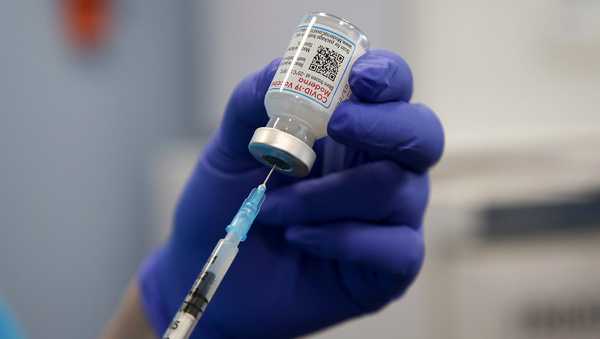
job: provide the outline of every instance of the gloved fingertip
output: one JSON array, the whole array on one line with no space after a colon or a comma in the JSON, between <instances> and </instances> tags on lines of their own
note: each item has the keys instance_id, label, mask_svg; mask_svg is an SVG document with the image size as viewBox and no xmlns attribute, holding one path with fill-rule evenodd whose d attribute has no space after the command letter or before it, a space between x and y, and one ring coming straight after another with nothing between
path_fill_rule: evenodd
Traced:
<instances>
[{"instance_id":1,"label":"gloved fingertip","mask_svg":"<svg viewBox=\"0 0 600 339\"><path fill-rule=\"evenodd\" d=\"M272 72L275 72L279 66L280 62L281 64L282 57L276 57L268 64L268 68L271 69Z\"/></svg>"},{"instance_id":2,"label":"gloved fingertip","mask_svg":"<svg viewBox=\"0 0 600 339\"><path fill-rule=\"evenodd\" d=\"M245 77L235 88L231 95L227 105L219 133L217 136L217 143L227 149L230 158L233 157L237 158L244 157L251 159L248 155L247 145L255 129L266 124L268 119L264 104L264 100L266 93L275 74L281 59L275 59L261 69Z\"/></svg>"},{"instance_id":3,"label":"gloved fingertip","mask_svg":"<svg viewBox=\"0 0 600 339\"><path fill-rule=\"evenodd\" d=\"M401 101L409 101L413 90L413 82L412 73L407 63L398 55L389 51L383 50L370 50L358 59L353 66L349 79L349 84L354 95L359 99L363 101L374 102L380 102L400 100Z\"/></svg>"},{"instance_id":4,"label":"gloved fingertip","mask_svg":"<svg viewBox=\"0 0 600 339\"><path fill-rule=\"evenodd\" d=\"M269 87L281 61L281 58L276 58L269 63L256 73L254 79L255 87L255 91L254 95L260 98L261 104Z\"/></svg>"},{"instance_id":5,"label":"gloved fingertip","mask_svg":"<svg viewBox=\"0 0 600 339\"><path fill-rule=\"evenodd\" d=\"M421 165L417 167L417 172L423 172L436 164L440 160L443 155L445 147L445 135L444 128L439 116L432 111L429 107L423 104L418 103L411 105L417 110L418 110L429 128L423 132L421 138L425 141L419 142L419 148L417 153L424 155L424 158Z\"/></svg>"},{"instance_id":6,"label":"gloved fingertip","mask_svg":"<svg viewBox=\"0 0 600 339\"><path fill-rule=\"evenodd\" d=\"M281 57L277 58L276 58L269 63L263 70L262 74L261 83L264 87L266 92L278 68L281 61Z\"/></svg>"},{"instance_id":7,"label":"gloved fingertip","mask_svg":"<svg viewBox=\"0 0 600 339\"><path fill-rule=\"evenodd\" d=\"M252 126L252 130L260 125L264 125L268 119L264 106L264 98L277 69L281 59L277 58L259 70L245 77L235 88L231 95L225 112L224 123L229 128L237 129L238 122L243 122L248 126Z\"/></svg>"},{"instance_id":8,"label":"gloved fingertip","mask_svg":"<svg viewBox=\"0 0 600 339\"><path fill-rule=\"evenodd\" d=\"M393 65L387 60L382 61L367 57L361 62L357 62L353 67L351 75L350 73L349 81L353 94L362 99L375 101L386 88L390 86L389 77L390 73L395 71Z\"/></svg>"}]
</instances>

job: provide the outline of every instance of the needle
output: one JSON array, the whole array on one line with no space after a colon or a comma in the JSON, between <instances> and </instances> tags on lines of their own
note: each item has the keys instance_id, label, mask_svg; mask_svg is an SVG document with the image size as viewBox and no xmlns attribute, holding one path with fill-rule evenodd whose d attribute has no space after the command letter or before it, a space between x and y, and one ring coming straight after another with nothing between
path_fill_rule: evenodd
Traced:
<instances>
[{"instance_id":1,"label":"needle","mask_svg":"<svg viewBox=\"0 0 600 339\"><path fill-rule=\"evenodd\" d=\"M266 185L267 181L269 180L276 167L276 165L273 165L273 166L269 172L267 176L261 185L267 186Z\"/></svg>"}]
</instances>

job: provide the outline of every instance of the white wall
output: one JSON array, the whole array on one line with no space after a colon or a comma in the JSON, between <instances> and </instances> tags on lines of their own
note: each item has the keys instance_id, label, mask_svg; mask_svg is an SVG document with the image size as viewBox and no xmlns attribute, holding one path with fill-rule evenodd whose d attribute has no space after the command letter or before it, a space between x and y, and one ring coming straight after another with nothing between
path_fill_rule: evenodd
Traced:
<instances>
[{"instance_id":1,"label":"white wall","mask_svg":"<svg viewBox=\"0 0 600 339\"><path fill-rule=\"evenodd\" d=\"M149 153L169 135L181 134L192 107L186 81L189 69L185 24L190 22L186 5L162 1L134 0L114 1L112 37L99 54L83 57L70 49L65 39L59 5L64 1L0 1L0 298L8 302L29 338L95 338L116 307L128 281L133 275L147 249L148 213L146 172Z\"/></svg>"},{"instance_id":2,"label":"white wall","mask_svg":"<svg viewBox=\"0 0 600 339\"><path fill-rule=\"evenodd\" d=\"M468 0L456 1L429 0L417 2L418 61L415 66L418 99L432 105L442 116L448 132L448 148L481 148L491 145L521 145L559 136L572 135L581 130L598 131L600 126L600 106L597 101L600 88L600 31L596 20L600 15L600 6L594 1L528 0L491 1ZM577 13L589 13L585 18Z\"/></svg>"}]
</instances>

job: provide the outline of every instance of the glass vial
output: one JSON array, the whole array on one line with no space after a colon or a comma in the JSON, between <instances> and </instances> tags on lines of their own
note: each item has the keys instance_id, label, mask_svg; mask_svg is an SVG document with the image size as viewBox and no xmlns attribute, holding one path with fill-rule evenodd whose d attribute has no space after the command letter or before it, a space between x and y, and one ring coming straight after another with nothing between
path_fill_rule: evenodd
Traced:
<instances>
[{"instance_id":1,"label":"glass vial","mask_svg":"<svg viewBox=\"0 0 600 339\"><path fill-rule=\"evenodd\" d=\"M259 161L270 167L274 165L278 171L301 177L309 173L315 160L316 155L312 148L314 141L327 135L327 124L332 113L340 102L350 97L351 91L348 82L350 70L356 59L368 50L368 41L366 35L349 21L327 13L309 13L302 19L293 36L265 97L265 108L270 119L267 125L256 130L249 144L249 150Z\"/></svg>"}]
</instances>

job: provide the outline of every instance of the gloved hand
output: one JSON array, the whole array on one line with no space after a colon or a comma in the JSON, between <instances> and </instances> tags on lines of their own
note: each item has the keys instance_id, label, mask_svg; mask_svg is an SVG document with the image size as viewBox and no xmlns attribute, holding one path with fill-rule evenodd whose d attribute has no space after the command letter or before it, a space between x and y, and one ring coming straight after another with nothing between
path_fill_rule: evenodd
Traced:
<instances>
[{"instance_id":1,"label":"gloved hand","mask_svg":"<svg viewBox=\"0 0 600 339\"><path fill-rule=\"evenodd\" d=\"M427 171L441 156L443 148L443 130L438 118L425 105L408 103L412 92L412 75L407 65L398 55L382 50L371 50L354 63L349 80L354 96L335 109L328 126L328 136L315 144L317 159L309 178L295 179L276 173L269 182L265 204L246 240L240 246L240 252L197 327L193 338L287 338L302 335L359 315L375 311L401 295L413 281L420 269L424 254L422 222L429 191ZM263 103L265 93L279 63L277 59L265 68L242 81L234 91L227 106L221 127L207 148L187 184L176 209L173 232L167 243L145 263L140 276L140 286L145 311L159 335L165 330L217 241L225 235L225 228L250 190L263 180L268 170L249 154L247 145L255 129L266 124L267 117Z\"/></svg>"}]
</instances>

